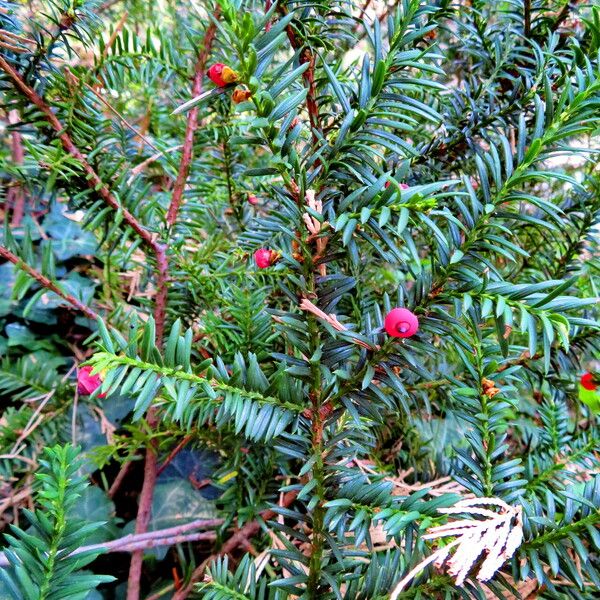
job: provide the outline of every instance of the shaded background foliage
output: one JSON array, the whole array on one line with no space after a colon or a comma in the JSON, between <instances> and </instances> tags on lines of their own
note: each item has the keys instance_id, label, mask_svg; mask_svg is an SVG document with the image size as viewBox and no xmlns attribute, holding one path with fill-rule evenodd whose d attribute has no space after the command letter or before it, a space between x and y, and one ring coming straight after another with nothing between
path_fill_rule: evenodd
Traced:
<instances>
[{"instance_id":1,"label":"shaded background foliage","mask_svg":"<svg viewBox=\"0 0 600 600\"><path fill-rule=\"evenodd\" d=\"M600 344L598 321L598 151L600 12L592 3L525 0L418 3L282 2L148 3L48 0L26 4L0 1L1 194L4 224L0 273L1 508L6 534L2 593L15 598L316 598L386 598L407 573L439 546L422 535L447 519L437 511L465 496L496 497L523 509L524 542L512 559L485 585L473 575L458 589L445 569L429 565L399 594L401 598L505 598L537 591L541 598L593 598L597 594L600 505L597 416L577 398L581 372L597 368ZM129 554L68 554L77 548L186 524L199 518L214 521L204 539L159 545ZM393 306L407 306L419 316L420 331L402 343L385 335L381 319ZM230 64L253 95L238 105L203 74L215 62ZM87 360L100 371L104 384L92 397L76 394L76 366ZM258 270L251 255L262 246L279 253L275 265Z\"/></svg>"}]
</instances>

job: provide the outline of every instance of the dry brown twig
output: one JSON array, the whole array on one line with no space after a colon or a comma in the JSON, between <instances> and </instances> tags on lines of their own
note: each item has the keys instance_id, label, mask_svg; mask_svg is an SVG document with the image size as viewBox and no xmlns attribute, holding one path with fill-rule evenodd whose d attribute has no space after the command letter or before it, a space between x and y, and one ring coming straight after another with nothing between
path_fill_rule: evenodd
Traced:
<instances>
[{"instance_id":1,"label":"dry brown twig","mask_svg":"<svg viewBox=\"0 0 600 600\"><path fill-rule=\"evenodd\" d=\"M316 305L306 298L303 298L299 306L301 309L311 313L320 319L326 322L339 332L348 332L347 328L338 320L336 315L332 314L328 314L321 310ZM357 339L351 339L354 343L370 350L374 348L367 343Z\"/></svg>"},{"instance_id":2,"label":"dry brown twig","mask_svg":"<svg viewBox=\"0 0 600 600\"><path fill-rule=\"evenodd\" d=\"M154 547L178 544L192 541L205 540L214 540L216 536L216 531L205 531L193 533L186 533L198 529L211 529L217 527L223 523L223 519L198 519L189 523L155 531L148 532L141 534L130 534L114 540L80 547L71 552L70 557L90 551L98 550L104 552L133 552ZM9 562L4 554L0 552L0 567L8 566Z\"/></svg>"},{"instance_id":3,"label":"dry brown twig","mask_svg":"<svg viewBox=\"0 0 600 600\"><path fill-rule=\"evenodd\" d=\"M218 557L228 554L240 546L246 545L251 537L255 535L262 528L259 519L248 523L235 533L225 542L220 551L210 556L194 570L187 584L180 589L173 595L171 600L184 600L191 594L196 584L204 575L206 569L210 563ZM292 504L298 494L295 490L284 494L279 503L281 506L286 507ZM273 518L276 513L269 508L261 513L261 519L265 521Z\"/></svg>"},{"instance_id":4,"label":"dry brown twig","mask_svg":"<svg viewBox=\"0 0 600 600\"><path fill-rule=\"evenodd\" d=\"M154 154L145 160L141 163L137 165L131 170L131 174L127 181L127 184L130 185L133 181L136 176L140 173L149 165L157 160L163 156L182 149L184 145L180 144L160 152Z\"/></svg>"}]
</instances>

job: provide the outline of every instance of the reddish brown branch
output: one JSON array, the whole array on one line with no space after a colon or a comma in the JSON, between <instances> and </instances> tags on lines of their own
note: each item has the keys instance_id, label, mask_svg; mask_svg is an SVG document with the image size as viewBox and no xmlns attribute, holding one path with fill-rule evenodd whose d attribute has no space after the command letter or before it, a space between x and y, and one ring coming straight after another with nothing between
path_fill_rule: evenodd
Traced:
<instances>
[{"instance_id":1,"label":"reddish brown branch","mask_svg":"<svg viewBox=\"0 0 600 600\"><path fill-rule=\"evenodd\" d=\"M175 224L182 201L184 188L188 177L193 156L194 135L198 125L199 106L195 105L188 113L182 155L176 180L174 186L170 205L167 214L167 223L171 227ZM216 26L212 21L207 28L204 37L203 46L196 63L192 89L192 98L202 94L202 83L207 62L210 55L216 32ZM219 17L217 12L214 17Z\"/></svg>"},{"instance_id":2,"label":"reddish brown branch","mask_svg":"<svg viewBox=\"0 0 600 600\"><path fill-rule=\"evenodd\" d=\"M136 518L135 533L140 534L146 533L151 515L152 500L157 476L157 463L155 449L155 444L150 443L146 451L143 483L140 495L138 511ZM143 557L143 550L136 550L132 555L128 579L127 600L138 600L140 596L140 585Z\"/></svg>"},{"instance_id":3,"label":"reddish brown branch","mask_svg":"<svg viewBox=\"0 0 600 600\"><path fill-rule=\"evenodd\" d=\"M370 6L372 2L372 0L366 0L363 5L360 12L359 19L362 20L365 15L366 12Z\"/></svg>"},{"instance_id":4,"label":"reddish brown branch","mask_svg":"<svg viewBox=\"0 0 600 600\"><path fill-rule=\"evenodd\" d=\"M96 312L73 296L61 290L55 283L27 264L5 247L0 245L0 256L12 263L24 271L41 284L45 288L55 293L67 302L80 311L88 318L96 320L100 317Z\"/></svg>"},{"instance_id":5,"label":"reddish brown branch","mask_svg":"<svg viewBox=\"0 0 600 600\"><path fill-rule=\"evenodd\" d=\"M291 23L286 26L286 32L292 48L297 51L301 48L300 59L300 64L309 63L309 66L303 74L303 79L308 90L306 100L306 105L310 122L313 141L316 144L319 138L316 132L320 131L319 116L319 110L317 100L317 94L314 74L315 62L315 56L308 47L302 47L303 45L298 39ZM287 10L281 5L277 8L284 17L287 13Z\"/></svg>"},{"instance_id":6,"label":"reddish brown branch","mask_svg":"<svg viewBox=\"0 0 600 600\"><path fill-rule=\"evenodd\" d=\"M309 66L303 74L304 81L308 87L308 91L306 99L306 104L310 121L312 134L314 143L317 143L319 138L316 132L320 131L319 116L319 111L316 98L317 94L314 76L315 58L314 54L306 47L301 54L301 62L304 63L308 62Z\"/></svg>"},{"instance_id":7,"label":"reddish brown branch","mask_svg":"<svg viewBox=\"0 0 600 600\"><path fill-rule=\"evenodd\" d=\"M12 217L11 224L15 227L19 227L24 216L25 202L25 193L20 181L15 181L10 187L7 194L7 205L12 208ZM22 165L24 161L24 152L23 148L22 137L19 131L15 129L11 133L11 156L12 160L15 165ZM8 116L8 120L9 124L14 125L19 122L19 113L15 110L10 110Z\"/></svg>"},{"instance_id":8,"label":"reddish brown branch","mask_svg":"<svg viewBox=\"0 0 600 600\"><path fill-rule=\"evenodd\" d=\"M166 250L166 245L157 243L155 253L156 258L157 280L155 301L154 318L156 326L156 345L160 348L162 344L166 317L166 311L168 290L169 272L169 265Z\"/></svg>"},{"instance_id":9,"label":"reddish brown branch","mask_svg":"<svg viewBox=\"0 0 600 600\"><path fill-rule=\"evenodd\" d=\"M227 542L222 547L219 552L213 554L194 570L188 583L174 594L171 600L185 600L193 590L195 585L202 577L207 567L212 561L220 556L225 555L230 553L240 546L247 546L248 540L254 536L260 529L260 522L257 520L247 524L231 536ZM286 492L279 505L285 507L290 506L297 496L297 491ZM276 516L277 512L269 509L261 513L261 519L264 521L271 519Z\"/></svg>"},{"instance_id":10,"label":"reddish brown branch","mask_svg":"<svg viewBox=\"0 0 600 600\"><path fill-rule=\"evenodd\" d=\"M166 311L168 272L168 261L165 246L157 241L154 236L137 220L135 216L122 206L106 186L66 132L48 104L29 86L7 61L0 57L0 67L12 80L19 91L34 105L42 112L46 120L56 132L65 150L82 165L89 187L93 190L113 209L121 212L124 221L129 225L151 250L155 256L157 267L157 287L154 319L155 317L158 344L162 341Z\"/></svg>"},{"instance_id":11,"label":"reddish brown branch","mask_svg":"<svg viewBox=\"0 0 600 600\"><path fill-rule=\"evenodd\" d=\"M163 463L160 466L157 471L157 475L160 475L173 460L177 455L189 442L193 438L193 434L188 434L190 435L185 436L170 453Z\"/></svg>"},{"instance_id":12,"label":"reddish brown branch","mask_svg":"<svg viewBox=\"0 0 600 600\"><path fill-rule=\"evenodd\" d=\"M124 463L118 473L108 491L108 497L113 498L119 490L122 483L129 471L131 467L132 463L131 461Z\"/></svg>"},{"instance_id":13,"label":"reddish brown branch","mask_svg":"<svg viewBox=\"0 0 600 600\"><path fill-rule=\"evenodd\" d=\"M266 0L265 3L265 13L268 13L272 6L272 1L270 0ZM271 25L271 20L268 20L265 26L265 32L269 32L271 28L272 24Z\"/></svg>"},{"instance_id":14,"label":"reddish brown branch","mask_svg":"<svg viewBox=\"0 0 600 600\"><path fill-rule=\"evenodd\" d=\"M569 16L571 11L576 9L576 7L578 0L568 0L560 11L550 27L550 31L554 33L563 23Z\"/></svg>"},{"instance_id":15,"label":"reddish brown branch","mask_svg":"<svg viewBox=\"0 0 600 600\"><path fill-rule=\"evenodd\" d=\"M21 77L4 58L0 57L0 67L13 81L15 85L24 96L43 113L46 120L56 132L65 150L80 163L87 177L89 187L96 191L105 202L114 209L122 212L124 220L142 239L155 253L158 246L151 233L145 229L133 215L119 203L99 177L80 151L75 145L70 137L47 103L30 87L25 83Z\"/></svg>"},{"instance_id":16,"label":"reddish brown branch","mask_svg":"<svg viewBox=\"0 0 600 600\"><path fill-rule=\"evenodd\" d=\"M193 155L194 134L198 125L198 107L196 106L188 113L184 143L179 169L166 219L168 226L171 227L175 224L182 201L184 188L188 177ZM150 518L152 501L156 479L159 473L156 457L156 444L151 444L146 450L144 477L136 520L136 533L145 533ZM168 273L168 263L164 247L160 245L161 253L157 255L157 288L154 317L156 325L156 340L159 347L162 343L166 313ZM201 93L203 76L216 32L216 26L212 22L205 32L203 48L196 63L192 91L193 98ZM140 593L140 582L142 569L143 551L133 552L129 571L127 600L138 600ZM152 427L158 421L155 410L151 408L147 416Z\"/></svg>"}]
</instances>

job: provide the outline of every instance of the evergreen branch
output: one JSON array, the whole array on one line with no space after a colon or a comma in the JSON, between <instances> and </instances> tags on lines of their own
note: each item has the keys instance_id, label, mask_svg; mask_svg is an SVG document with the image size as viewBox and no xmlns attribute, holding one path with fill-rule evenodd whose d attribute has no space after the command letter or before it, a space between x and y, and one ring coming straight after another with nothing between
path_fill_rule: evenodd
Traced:
<instances>
[{"instance_id":1,"label":"evergreen branch","mask_svg":"<svg viewBox=\"0 0 600 600\"><path fill-rule=\"evenodd\" d=\"M93 190L112 208L122 214L124 220L136 233L151 250L155 254L157 269L157 290L155 304L155 315L157 338L161 342L164 329L166 310L168 271L168 262L165 246L157 241L151 233L137 220L135 216L122 206L102 181L96 172L73 142L71 138L50 107L23 79L4 58L0 57L0 68L10 77L18 91L42 112L46 120L55 131L65 150L69 154L79 162L84 170L89 187Z\"/></svg>"},{"instance_id":2,"label":"evergreen branch","mask_svg":"<svg viewBox=\"0 0 600 600\"><path fill-rule=\"evenodd\" d=\"M89 90L110 112L116 116L119 121L146 145L157 153L163 155L167 156L166 152L163 152L143 134L134 127L123 117L121 113L114 108L94 87L83 81L85 88ZM66 71L73 80L74 82L79 83L79 79L66 68ZM171 161L168 157L167 160Z\"/></svg>"},{"instance_id":3,"label":"evergreen branch","mask_svg":"<svg viewBox=\"0 0 600 600\"><path fill-rule=\"evenodd\" d=\"M53 292L84 314L88 318L95 321L100 318L96 312L73 296L63 291L53 282L38 271L24 262L24 261L10 251L5 246L0 245L0 257L4 258L28 274L45 288Z\"/></svg>"},{"instance_id":4,"label":"evergreen branch","mask_svg":"<svg viewBox=\"0 0 600 600\"><path fill-rule=\"evenodd\" d=\"M546 468L538 472L533 479L529 480L526 486L527 491L533 491L541 484L548 482L557 474L565 470L568 463L575 463L580 459L585 457L597 447L597 440L592 438L582 446L572 450L568 448L558 455L551 458L555 461Z\"/></svg>"},{"instance_id":5,"label":"evergreen branch","mask_svg":"<svg viewBox=\"0 0 600 600\"><path fill-rule=\"evenodd\" d=\"M304 407L288 402L283 402L273 396L266 396L260 393L233 386L180 370L151 363L126 356L118 355L106 352L99 352L94 354L90 362L95 365L100 365L99 369L110 368L120 365L136 368L142 371L151 371L162 376L197 384L206 384L218 391L226 393L236 394L263 404L269 404L290 410L297 413L303 411Z\"/></svg>"},{"instance_id":6,"label":"evergreen branch","mask_svg":"<svg viewBox=\"0 0 600 600\"><path fill-rule=\"evenodd\" d=\"M40 506L38 510L25 512L34 535L16 526L11 526L11 535L6 534L7 545L4 555L9 566L0 569L0 579L9 586L10 596L17 599L40 600L62 598L81 598L81 591L89 592L102 583L112 581L114 577L84 573L80 571L102 552L97 549L90 549L75 556L70 553L92 529L98 527L100 523L87 523L68 515L87 484L84 478L77 475L77 470L82 466L78 455L79 449L71 446L56 446L45 449L45 459L40 461L43 468L36 476L41 486L35 497Z\"/></svg>"},{"instance_id":7,"label":"evergreen branch","mask_svg":"<svg viewBox=\"0 0 600 600\"><path fill-rule=\"evenodd\" d=\"M590 526L594 527L600 525L600 508L597 508L588 515L576 521L560 526L556 529L550 531L522 544L521 549L525 551L532 549L542 548L547 544L552 544L563 540L586 530Z\"/></svg>"},{"instance_id":8,"label":"evergreen branch","mask_svg":"<svg viewBox=\"0 0 600 600\"><path fill-rule=\"evenodd\" d=\"M12 80L19 91L34 105L42 112L46 120L56 132L65 150L82 165L83 169L87 176L88 184L107 204L115 210L122 212L125 221L155 253L159 254L159 245L148 230L126 209L119 203L99 177L80 151L74 144L71 138L46 102L32 88L28 86L22 78L4 58L0 57L0 67Z\"/></svg>"}]
</instances>

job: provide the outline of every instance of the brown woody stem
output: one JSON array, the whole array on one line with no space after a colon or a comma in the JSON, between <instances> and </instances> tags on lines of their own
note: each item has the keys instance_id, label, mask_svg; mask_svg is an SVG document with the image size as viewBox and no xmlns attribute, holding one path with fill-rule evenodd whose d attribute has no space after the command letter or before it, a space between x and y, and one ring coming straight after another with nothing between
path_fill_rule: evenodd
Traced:
<instances>
[{"instance_id":1,"label":"brown woody stem","mask_svg":"<svg viewBox=\"0 0 600 600\"><path fill-rule=\"evenodd\" d=\"M157 467L156 444L150 442L146 450L143 485L140 495L135 527L135 534L146 534L151 515L152 501L157 475ZM140 590L143 555L143 550L139 549L132 554L128 578L127 600L138 600L140 596Z\"/></svg>"},{"instance_id":2,"label":"brown woody stem","mask_svg":"<svg viewBox=\"0 0 600 600\"><path fill-rule=\"evenodd\" d=\"M188 583L174 594L171 600L185 600L192 592L196 584L202 577L207 567L212 561L220 556L228 554L240 546L247 545L249 539L253 537L260 529L260 522L256 520L248 523L238 531L232 535L229 539L222 547L220 551L212 555L208 558L194 570ZM286 492L279 505L285 507L290 506L297 496L297 491ZM269 509L261 513L261 520L264 521L271 519L276 516L275 511Z\"/></svg>"},{"instance_id":3,"label":"brown woody stem","mask_svg":"<svg viewBox=\"0 0 600 600\"><path fill-rule=\"evenodd\" d=\"M170 205L167 214L167 224L171 227L175 224L182 201L184 188L188 177L193 156L193 149L194 135L198 125L198 118L199 108L197 104L187 113L187 119L183 150L177 177L174 186ZM196 63L192 89L192 98L200 95L202 91L202 81L216 32L216 28L215 24L211 22L207 28L204 36L203 47L199 55Z\"/></svg>"},{"instance_id":4,"label":"brown woody stem","mask_svg":"<svg viewBox=\"0 0 600 600\"><path fill-rule=\"evenodd\" d=\"M25 272L37 281L45 288L55 293L64 300L83 313L87 317L94 320L98 319L99 315L92 309L73 296L63 291L53 282L38 271L27 264L5 247L0 245L0 257L4 258Z\"/></svg>"},{"instance_id":5,"label":"brown woody stem","mask_svg":"<svg viewBox=\"0 0 600 600\"><path fill-rule=\"evenodd\" d=\"M12 207L12 216L11 225L14 227L19 227L23 218L25 209L25 193L20 181L15 181L9 188L7 194L7 203L8 207ZM18 165L22 165L24 161L24 153L21 133L16 129L11 132L11 153L14 164ZM19 122L19 115L17 110L11 110L8 114L8 120L9 124L14 125Z\"/></svg>"}]
</instances>

